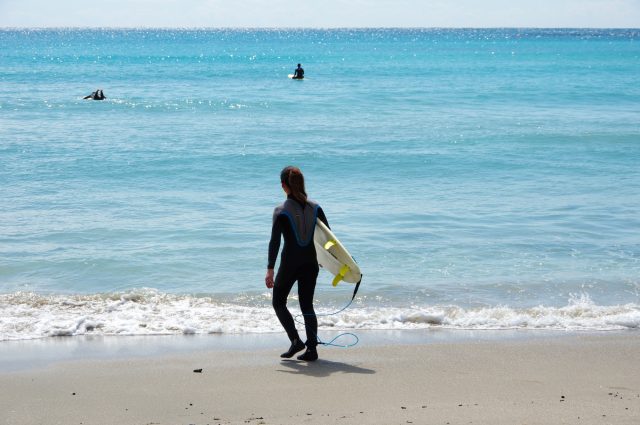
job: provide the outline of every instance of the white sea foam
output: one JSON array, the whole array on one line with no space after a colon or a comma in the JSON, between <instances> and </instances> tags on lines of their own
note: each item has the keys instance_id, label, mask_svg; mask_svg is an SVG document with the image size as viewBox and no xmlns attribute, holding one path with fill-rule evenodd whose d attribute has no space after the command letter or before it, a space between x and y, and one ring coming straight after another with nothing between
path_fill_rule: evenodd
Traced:
<instances>
[{"instance_id":1,"label":"white sea foam","mask_svg":"<svg viewBox=\"0 0 640 425\"><path fill-rule=\"evenodd\" d=\"M145 289L125 293L82 295L42 295L25 292L0 295L0 340L17 340L61 336L88 335L151 335L174 334L226 334L278 332L282 330L266 296L259 302L252 301L251 305L221 302L209 297L167 294L151 289ZM541 306L517 310L507 306L467 309L457 306L411 306L403 308L378 306L352 307L337 315L319 315L320 330L388 329L424 329L429 328L466 329L618 330L640 327L640 305L634 304L606 306L597 305L584 293L570 299L567 305L562 307Z\"/></svg>"}]
</instances>

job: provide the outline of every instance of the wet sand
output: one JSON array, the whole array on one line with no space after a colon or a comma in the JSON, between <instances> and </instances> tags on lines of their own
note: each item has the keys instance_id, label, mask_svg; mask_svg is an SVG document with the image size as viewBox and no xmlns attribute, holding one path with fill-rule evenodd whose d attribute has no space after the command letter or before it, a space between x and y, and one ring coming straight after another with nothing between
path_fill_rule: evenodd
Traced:
<instances>
[{"instance_id":1,"label":"wet sand","mask_svg":"<svg viewBox=\"0 0 640 425\"><path fill-rule=\"evenodd\" d=\"M429 343L359 345L351 349L320 349L321 359L313 364L279 359L280 348L259 345L255 350L230 347L219 350L202 350L116 358L67 359L40 367L0 372L0 424L137 424L433 424L640 424L640 333L631 331L612 335L577 334L559 337L453 341Z\"/></svg>"}]
</instances>

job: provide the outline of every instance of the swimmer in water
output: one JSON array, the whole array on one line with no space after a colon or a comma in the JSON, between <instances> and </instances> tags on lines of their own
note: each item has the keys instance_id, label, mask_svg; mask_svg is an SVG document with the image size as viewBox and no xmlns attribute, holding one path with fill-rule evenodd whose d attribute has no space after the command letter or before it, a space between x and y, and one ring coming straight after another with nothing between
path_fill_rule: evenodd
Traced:
<instances>
[{"instance_id":1,"label":"swimmer in water","mask_svg":"<svg viewBox=\"0 0 640 425\"><path fill-rule=\"evenodd\" d=\"M298 66L297 67L292 78L293 79L304 79L304 69L302 68L300 63L296 65Z\"/></svg>"},{"instance_id":2,"label":"swimmer in water","mask_svg":"<svg viewBox=\"0 0 640 425\"><path fill-rule=\"evenodd\" d=\"M89 95L84 97L83 99L102 100L106 99L106 95L105 97L102 89L97 89L97 90L93 92Z\"/></svg>"}]
</instances>

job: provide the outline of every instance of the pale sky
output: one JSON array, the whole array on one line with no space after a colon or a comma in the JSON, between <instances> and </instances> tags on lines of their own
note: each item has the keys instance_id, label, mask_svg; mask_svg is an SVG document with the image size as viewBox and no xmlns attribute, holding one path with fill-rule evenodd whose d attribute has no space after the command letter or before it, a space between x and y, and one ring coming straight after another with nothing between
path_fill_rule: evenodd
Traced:
<instances>
[{"instance_id":1,"label":"pale sky","mask_svg":"<svg viewBox=\"0 0 640 425\"><path fill-rule=\"evenodd\" d=\"M0 27L242 27L505 27L549 27L640 28L640 0L0 0Z\"/></svg>"}]
</instances>

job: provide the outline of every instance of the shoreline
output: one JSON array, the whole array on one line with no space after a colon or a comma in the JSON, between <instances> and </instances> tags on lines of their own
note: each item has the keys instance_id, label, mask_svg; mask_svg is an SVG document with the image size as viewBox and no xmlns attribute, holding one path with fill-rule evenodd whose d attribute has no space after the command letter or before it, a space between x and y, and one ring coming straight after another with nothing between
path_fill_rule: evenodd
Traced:
<instances>
[{"instance_id":1,"label":"shoreline","mask_svg":"<svg viewBox=\"0 0 640 425\"><path fill-rule=\"evenodd\" d=\"M191 335L132 335L128 336L100 335L61 336L22 340L0 341L0 374L10 372L43 369L62 363L81 360L112 361L135 359L155 359L180 355L211 352L248 352L285 349L288 344L287 336L282 332L267 333ZM604 331L594 330L589 331L541 330L521 329L499 330L421 329L414 330L357 330L353 332L360 338L354 347L319 347L323 352L340 351L363 347L399 346L443 344L559 339L589 336L596 337L631 336L640 338L640 333L637 329ZM347 344L355 341L350 336L336 340L336 344ZM343 331L333 331L334 336Z\"/></svg>"},{"instance_id":2,"label":"shoreline","mask_svg":"<svg viewBox=\"0 0 640 425\"><path fill-rule=\"evenodd\" d=\"M0 422L9 425L41 423L54 424L261 424L403 424L407 423L460 424L637 424L640 419L640 337L636 332L614 335L578 334L564 337L508 338L391 345L382 341L377 345L362 344L349 350L320 349L320 361L310 363L279 359L283 346L239 350L235 348L176 353L149 356L62 361L44 368L0 373Z\"/></svg>"}]
</instances>

